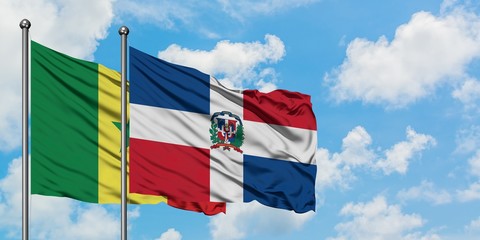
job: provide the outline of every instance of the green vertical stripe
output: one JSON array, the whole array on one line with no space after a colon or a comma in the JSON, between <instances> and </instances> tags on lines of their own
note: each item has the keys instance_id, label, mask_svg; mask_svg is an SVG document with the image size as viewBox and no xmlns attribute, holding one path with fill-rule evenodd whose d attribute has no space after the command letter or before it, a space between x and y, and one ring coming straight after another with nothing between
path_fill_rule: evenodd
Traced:
<instances>
[{"instance_id":1,"label":"green vertical stripe","mask_svg":"<svg viewBox=\"0 0 480 240\"><path fill-rule=\"evenodd\" d=\"M53 196L63 196L89 202L98 202L98 64L76 59L52 50L32 41L31 56L31 175L31 188L32 194L37 194Z\"/></svg>"}]
</instances>

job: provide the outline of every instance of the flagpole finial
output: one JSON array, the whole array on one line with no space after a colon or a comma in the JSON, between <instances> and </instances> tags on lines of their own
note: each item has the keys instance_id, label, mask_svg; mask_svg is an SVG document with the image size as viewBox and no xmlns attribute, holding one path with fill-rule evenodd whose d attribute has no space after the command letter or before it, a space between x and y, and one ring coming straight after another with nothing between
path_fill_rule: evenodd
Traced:
<instances>
[{"instance_id":1,"label":"flagpole finial","mask_svg":"<svg viewBox=\"0 0 480 240\"><path fill-rule=\"evenodd\" d=\"M129 30L128 27L124 26L122 26L121 28L120 26L119 33L121 35L127 35L129 34Z\"/></svg>"},{"instance_id":2,"label":"flagpole finial","mask_svg":"<svg viewBox=\"0 0 480 240\"><path fill-rule=\"evenodd\" d=\"M21 29L27 28L28 29L30 28L31 24L29 20L28 19L25 19L21 20L21 21L19 25Z\"/></svg>"}]
</instances>

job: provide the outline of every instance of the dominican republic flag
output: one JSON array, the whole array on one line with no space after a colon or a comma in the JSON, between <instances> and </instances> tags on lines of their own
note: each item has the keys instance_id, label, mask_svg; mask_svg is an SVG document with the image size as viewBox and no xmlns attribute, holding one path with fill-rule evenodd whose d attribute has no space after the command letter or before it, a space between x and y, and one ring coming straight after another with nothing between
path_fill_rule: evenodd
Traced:
<instances>
[{"instance_id":1,"label":"dominican republic flag","mask_svg":"<svg viewBox=\"0 0 480 240\"><path fill-rule=\"evenodd\" d=\"M315 187L316 167L315 156L317 141L316 122L309 96L296 92L278 90L268 93L262 93L256 90L235 91L225 88L215 79L195 69L166 62L130 47L130 192L154 195L161 195L174 199L192 202L249 202L254 200L271 207L292 210L299 213L315 210Z\"/></svg>"}]
</instances>

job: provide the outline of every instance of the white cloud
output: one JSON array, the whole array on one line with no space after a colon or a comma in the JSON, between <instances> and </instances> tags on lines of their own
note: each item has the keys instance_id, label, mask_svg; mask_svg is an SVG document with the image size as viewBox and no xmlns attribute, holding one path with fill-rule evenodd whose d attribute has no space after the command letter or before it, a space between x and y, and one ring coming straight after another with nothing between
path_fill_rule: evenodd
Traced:
<instances>
[{"instance_id":1,"label":"white cloud","mask_svg":"<svg viewBox=\"0 0 480 240\"><path fill-rule=\"evenodd\" d=\"M255 83L255 88L263 92L269 92L274 90L277 89L276 83L277 81L277 75L274 69L272 68L266 68L262 70L261 71L258 76L259 80Z\"/></svg>"},{"instance_id":2,"label":"white cloud","mask_svg":"<svg viewBox=\"0 0 480 240\"><path fill-rule=\"evenodd\" d=\"M461 190L457 190L457 197L459 201L463 202L476 201L480 200L480 150L477 150L473 156L468 160L468 171L474 176L478 178L477 182L475 182L471 183L469 187L466 189Z\"/></svg>"},{"instance_id":3,"label":"white cloud","mask_svg":"<svg viewBox=\"0 0 480 240\"><path fill-rule=\"evenodd\" d=\"M161 234L160 238L155 239L158 240L181 240L182 238L182 237L181 233L177 231L173 228L170 228L165 232Z\"/></svg>"},{"instance_id":4,"label":"white cloud","mask_svg":"<svg viewBox=\"0 0 480 240\"><path fill-rule=\"evenodd\" d=\"M480 234L480 217L477 219L473 220L466 226L465 227L466 232L471 232L469 233L475 232Z\"/></svg>"},{"instance_id":5,"label":"white cloud","mask_svg":"<svg viewBox=\"0 0 480 240\"><path fill-rule=\"evenodd\" d=\"M455 231L450 231L450 233L447 233L443 234L441 239L450 240L455 240L459 239L464 240L478 240L480 235L480 216L479 218L471 220L468 224L463 227L463 229L458 229Z\"/></svg>"},{"instance_id":6,"label":"white cloud","mask_svg":"<svg viewBox=\"0 0 480 240\"><path fill-rule=\"evenodd\" d=\"M366 103L381 104L390 108L403 107L434 93L437 87L446 82L452 80L453 82L464 79L466 68L473 59L480 57L480 17L475 14L459 9L454 9L439 16L435 16L427 12L419 12L414 14L409 22L398 27L393 40L388 41L386 36L382 36L375 42L360 38L356 38L348 45L346 58L341 66L325 76L325 81L331 84L331 95L336 101L360 100Z\"/></svg>"},{"instance_id":7,"label":"white cloud","mask_svg":"<svg viewBox=\"0 0 480 240\"><path fill-rule=\"evenodd\" d=\"M21 218L22 200L21 169L21 158L17 158L10 163L6 177L0 180L0 216L2 216L0 219L0 227L5 228L17 228L21 227Z\"/></svg>"},{"instance_id":8,"label":"white cloud","mask_svg":"<svg viewBox=\"0 0 480 240\"><path fill-rule=\"evenodd\" d=\"M370 149L368 149L372 142L371 136L367 132L363 127L357 126L347 134L347 135L342 141L342 151L339 155L343 162L353 167L358 166L366 165L370 165L374 161L375 157L375 153Z\"/></svg>"},{"instance_id":9,"label":"white cloud","mask_svg":"<svg viewBox=\"0 0 480 240\"><path fill-rule=\"evenodd\" d=\"M307 5L318 1L320 0L260 0L262 1L254 0L241 1L229 0L217 0L221 5L224 11L234 18L243 21L247 17L258 15L273 14L277 12L299 7Z\"/></svg>"},{"instance_id":10,"label":"white cloud","mask_svg":"<svg viewBox=\"0 0 480 240\"><path fill-rule=\"evenodd\" d=\"M272 82L266 82L262 79L260 79L255 85L258 90L265 93L273 91L277 89L277 86Z\"/></svg>"},{"instance_id":11,"label":"white cloud","mask_svg":"<svg viewBox=\"0 0 480 240\"><path fill-rule=\"evenodd\" d=\"M461 153L466 154L474 152L478 149L480 149L480 126L476 125L473 125L468 128L462 129L458 131L456 137L455 141L457 146L456 147L455 152L457 153Z\"/></svg>"},{"instance_id":12,"label":"white cloud","mask_svg":"<svg viewBox=\"0 0 480 240\"><path fill-rule=\"evenodd\" d=\"M457 190L457 198L462 202L467 202L471 201L480 200L480 182L476 182L471 184L468 189L462 190Z\"/></svg>"},{"instance_id":13,"label":"white cloud","mask_svg":"<svg viewBox=\"0 0 480 240\"><path fill-rule=\"evenodd\" d=\"M2 71L0 73L0 108L0 151L8 151L20 146L21 138L21 86L21 30L18 23L24 18L28 18L32 24L30 31L32 39L70 55L80 58L92 59L99 40L106 37L108 28L113 18L112 5L113 0L90 0L84 1L68 0L64 1L48 0L1 0L0 5L0 29L2 29L2 43L0 47L0 56L9 56L1 58Z\"/></svg>"},{"instance_id":14,"label":"white cloud","mask_svg":"<svg viewBox=\"0 0 480 240\"><path fill-rule=\"evenodd\" d=\"M480 178L480 150L477 150L476 154L469 159L470 170L472 174Z\"/></svg>"},{"instance_id":15,"label":"white cloud","mask_svg":"<svg viewBox=\"0 0 480 240\"><path fill-rule=\"evenodd\" d=\"M424 181L418 186L412 187L408 189L403 189L397 193L397 198L402 201L417 200L422 200L426 201L431 202L435 205L438 205L450 203L452 200L452 196L445 190L436 190L434 184L428 181Z\"/></svg>"},{"instance_id":16,"label":"white cloud","mask_svg":"<svg viewBox=\"0 0 480 240\"><path fill-rule=\"evenodd\" d=\"M23 0L19 1L15 0L7 0L2 2L0 18L2 18L2 29L7 29L14 36L16 44L11 45L19 47L14 50L20 57L20 41L15 39L20 39L21 34L18 24L22 18L27 18L31 21L32 25L30 29L32 39L45 45L53 47L57 50L75 57L85 59L93 59L93 54L96 49L99 40L104 39L107 35L107 31L113 19L112 0L88 0L84 1L68 0L63 1L47 0L35 0L31 1Z\"/></svg>"},{"instance_id":17,"label":"white cloud","mask_svg":"<svg viewBox=\"0 0 480 240\"><path fill-rule=\"evenodd\" d=\"M352 172L353 168L360 167L371 166L376 156L376 154L369 148L372 141L371 137L363 127L357 126L348 133L346 137L342 141L342 151L339 153L334 153L330 156L329 150L321 148L316 152L317 171L316 186L317 190L321 190L329 186L337 185L343 188L347 188L349 183L355 179L355 177Z\"/></svg>"},{"instance_id":18,"label":"white cloud","mask_svg":"<svg viewBox=\"0 0 480 240\"><path fill-rule=\"evenodd\" d=\"M271 68L263 68L259 65L275 63L281 60L285 53L285 47L281 39L274 35L267 34L265 37L265 44L259 42L235 43L226 40L218 42L214 48L210 51L187 49L175 44L170 45L168 48L158 53L158 57L171 62L192 67L200 70L205 73L221 77L220 81L227 86L232 86L240 88L245 84L250 84L259 82L261 87L267 86L269 91L273 88L276 80L275 71Z\"/></svg>"},{"instance_id":19,"label":"white cloud","mask_svg":"<svg viewBox=\"0 0 480 240\"><path fill-rule=\"evenodd\" d=\"M310 211L306 213L300 214L290 211L268 207L255 202L251 202L249 203L243 203L227 204L228 212L224 215L217 215L212 217L209 224L212 237L212 239L231 240L245 239L250 235L256 235L266 233L275 235L279 235L300 229L306 222L315 216L314 212Z\"/></svg>"},{"instance_id":20,"label":"white cloud","mask_svg":"<svg viewBox=\"0 0 480 240\"><path fill-rule=\"evenodd\" d=\"M135 207L127 212L127 217L130 219L136 219L140 217L140 208L139 206L135 206Z\"/></svg>"},{"instance_id":21,"label":"white cloud","mask_svg":"<svg viewBox=\"0 0 480 240\"><path fill-rule=\"evenodd\" d=\"M34 196L32 199L32 235L44 239L80 239L91 240L96 239L100 240L107 239L119 239L119 229L120 223L118 219L101 206L92 204L83 208L77 203L72 200L66 199L57 199L52 201L52 197ZM47 211L40 212L34 209L41 206L49 206ZM56 210L59 205L64 205L63 211Z\"/></svg>"},{"instance_id":22,"label":"white cloud","mask_svg":"<svg viewBox=\"0 0 480 240\"><path fill-rule=\"evenodd\" d=\"M349 221L343 222L336 225L335 229L338 233L337 237L329 239L369 239L373 240L378 239L423 239L420 233L412 232L413 230L423 226L425 224L425 220L417 214L403 214L400 205L389 205L383 196L377 196L372 201L365 203L348 203L340 210L340 215L353 218ZM436 236L434 235L428 234L431 236Z\"/></svg>"},{"instance_id":23,"label":"white cloud","mask_svg":"<svg viewBox=\"0 0 480 240\"><path fill-rule=\"evenodd\" d=\"M393 172L397 172L404 175L407 172L410 161L416 156L429 147L435 145L435 140L432 136L423 134L416 133L409 125L406 130L407 140L399 142L383 152L384 158L382 154L372 148L372 138L363 127L357 126L348 133L346 137L342 140L342 152L332 154L326 149L322 148L318 149L316 154L317 170L317 178L316 187L318 192L328 187L337 185L343 188L347 188L350 182L355 180L354 169L363 168L373 170L382 170L384 174L388 175Z\"/></svg>"},{"instance_id":24,"label":"white cloud","mask_svg":"<svg viewBox=\"0 0 480 240\"><path fill-rule=\"evenodd\" d=\"M443 0L443 1L440 7L440 11L443 13L444 13L450 10L455 8L456 5L457 7L458 0Z\"/></svg>"},{"instance_id":25,"label":"white cloud","mask_svg":"<svg viewBox=\"0 0 480 240\"><path fill-rule=\"evenodd\" d=\"M126 0L118 0L115 5L115 10L120 16L126 17L132 16L140 22L151 22L165 28L169 29L176 28L177 22L184 23L191 22L196 16L195 10L192 6L200 4L200 2L192 1L184 1L154 0L144 0L140 1Z\"/></svg>"},{"instance_id":26,"label":"white cloud","mask_svg":"<svg viewBox=\"0 0 480 240\"><path fill-rule=\"evenodd\" d=\"M317 172L316 181L316 190L321 191L326 188L334 186L338 186L342 188L348 188L349 183L355 179L350 167L343 162L341 158L335 157L331 157L329 151L323 148L319 148L316 153Z\"/></svg>"},{"instance_id":27,"label":"white cloud","mask_svg":"<svg viewBox=\"0 0 480 240\"><path fill-rule=\"evenodd\" d=\"M228 31L237 31L244 28L244 23L248 21L253 17L265 15L273 15L279 12L287 11L291 9L308 5L321 0L277 0L237 1L223 0L211 1L189 0L178 1L166 0L116 0L115 11L121 21L128 21L130 17L142 23L154 24L163 28L176 31L183 27L210 39L220 39L222 34L232 34ZM213 29L221 26L226 27L228 30L217 31Z\"/></svg>"},{"instance_id":28,"label":"white cloud","mask_svg":"<svg viewBox=\"0 0 480 240\"><path fill-rule=\"evenodd\" d=\"M444 239L444 238L435 233L429 233L423 234L419 232L415 232L417 233L412 233L407 235L402 239L405 240L439 240Z\"/></svg>"},{"instance_id":29,"label":"white cloud","mask_svg":"<svg viewBox=\"0 0 480 240\"><path fill-rule=\"evenodd\" d=\"M407 141L403 141L394 145L393 147L387 150L385 154L387 158L379 160L376 164L376 167L382 169L384 173L388 175L395 171L402 174L405 174L408 168L409 162L413 157L418 154L422 151L431 146L435 146L436 142L434 138L429 135L419 134L414 131L411 127L407 127Z\"/></svg>"},{"instance_id":30,"label":"white cloud","mask_svg":"<svg viewBox=\"0 0 480 240\"><path fill-rule=\"evenodd\" d=\"M84 204L82 205L75 201L67 198L63 198L31 195L31 206L30 225L31 237L35 239L102 239L118 239L120 233L119 228L120 224L118 218L110 213L102 206L91 204ZM0 179L0 222L0 228L5 229L10 237L16 238L20 236L21 226L21 206L22 202L21 189L21 158L13 160L10 164L6 178Z\"/></svg>"},{"instance_id":31,"label":"white cloud","mask_svg":"<svg viewBox=\"0 0 480 240\"><path fill-rule=\"evenodd\" d=\"M477 108L480 101L480 81L470 78L463 83L461 87L453 91L452 96L460 101L464 104L465 108L467 111L471 110L475 111Z\"/></svg>"}]
</instances>

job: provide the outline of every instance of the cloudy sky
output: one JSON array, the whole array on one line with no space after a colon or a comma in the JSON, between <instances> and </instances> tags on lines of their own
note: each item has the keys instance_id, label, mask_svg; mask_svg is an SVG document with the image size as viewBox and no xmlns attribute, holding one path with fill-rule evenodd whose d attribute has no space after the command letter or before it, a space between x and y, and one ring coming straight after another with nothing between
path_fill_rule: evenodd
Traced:
<instances>
[{"instance_id":1,"label":"cloudy sky","mask_svg":"<svg viewBox=\"0 0 480 240\"><path fill-rule=\"evenodd\" d=\"M227 205L227 214L211 217L171 208L165 205L129 206L129 239L187 240L192 239L235 240L244 239L478 239L480 235L480 3L469 0L376 1L336 0L217 0L209 1L137 0L0 0L1 43L0 48L0 180L0 239L20 239L21 228L21 31L18 25L21 19L28 18L32 23L31 38L42 44L75 57L95 61L119 71L120 41L118 30L121 25L130 27L129 44L145 52L169 61L194 67L213 75L230 87L257 89L268 91L279 88L311 94L318 127L317 174L316 186L317 208L315 213L298 214L266 207L253 203ZM119 206L87 204L64 198L32 196L31 234L34 239L118 239L120 234Z\"/></svg>"}]
</instances>

